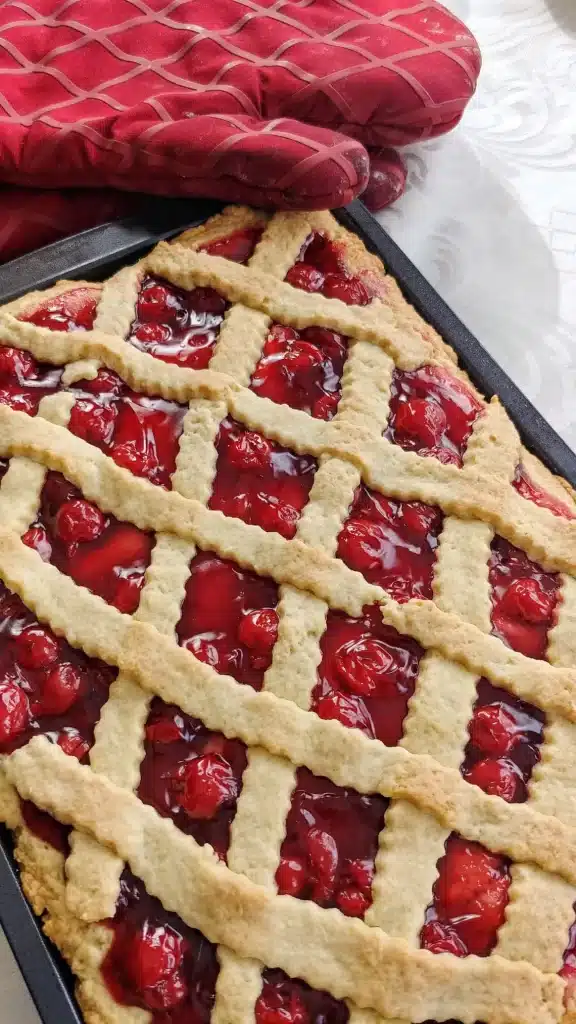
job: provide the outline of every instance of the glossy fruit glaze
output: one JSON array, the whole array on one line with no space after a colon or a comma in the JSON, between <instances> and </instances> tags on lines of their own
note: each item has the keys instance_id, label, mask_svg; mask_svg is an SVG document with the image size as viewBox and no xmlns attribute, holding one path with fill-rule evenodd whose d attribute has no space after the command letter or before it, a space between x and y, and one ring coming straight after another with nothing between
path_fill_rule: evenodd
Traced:
<instances>
[{"instance_id":1,"label":"glossy fruit glaze","mask_svg":"<svg viewBox=\"0 0 576 1024\"><path fill-rule=\"evenodd\" d=\"M199 287L186 291L156 276L146 275L142 280L136 307L136 316L130 327L128 339L134 346L163 361L194 369L202 369L208 365L229 303L213 288ZM261 228L243 231L201 247L201 251L243 263L251 256L261 233Z\"/></svg>"},{"instance_id":2,"label":"glossy fruit glaze","mask_svg":"<svg viewBox=\"0 0 576 1024\"><path fill-rule=\"evenodd\" d=\"M296 777L296 784L286 822L286 832L280 854L280 863L275 875L279 893L312 900L324 907L337 907L348 916L362 917L372 901L371 891L379 834L383 828L387 799L378 795L363 795L352 789L337 786L327 779L315 776L307 768L299 768Z\"/></svg>"},{"instance_id":3,"label":"glossy fruit glaze","mask_svg":"<svg viewBox=\"0 0 576 1024\"><path fill-rule=\"evenodd\" d=\"M361 278L351 272L347 265L344 244L331 241L321 232L314 232L306 240L300 251L297 261L288 271L285 280L294 287L310 292L319 293L328 298L337 299L347 304L360 306L369 304L373 296L369 274L363 274Z\"/></svg>"},{"instance_id":4,"label":"glossy fruit glaze","mask_svg":"<svg viewBox=\"0 0 576 1024\"><path fill-rule=\"evenodd\" d=\"M318 670L318 681L312 695L311 707L321 718L338 720L348 727L357 728L372 738L377 738L389 746L395 746L401 738L409 701L414 691L422 650L417 642L396 632L393 628L384 624L380 610L377 606L366 607L361 618L353 618L340 612L329 610L325 631L321 643L322 658Z\"/></svg>"},{"instance_id":5,"label":"glossy fruit glaze","mask_svg":"<svg viewBox=\"0 0 576 1024\"><path fill-rule=\"evenodd\" d=\"M273 647L277 637L278 619L276 608L278 601L278 585L272 580L243 569L233 562L225 560L210 552L200 552L192 560L179 622L177 626L178 642L200 660L210 665L218 672L230 675L238 681L259 690L262 685L264 674L271 663Z\"/></svg>"},{"instance_id":6,"label":"glossy fruit glaze","mask_svg":"<svg viewBox=\"0 0 576 1024\"><path fill-rule=\"evenodd\" d=\"M469 741L467 745L461 770L465 778L491 795L498 796L510 803L524 802L528 796L527 785L535 765L540 759L539 747L543 739L545 720L544 713L532 705L493 685L487 679L481 679L478 684L478 694L469 728Z\"/></svg>"},{"instance_id":7,"label":"glossy fruit glaze","mask_svg":"<svg viewBox=\"0 0 576 1024\"><path fill-rule=\"evenodd\" d=\"M453 833L447 841L445 855L438 861L438 876L433 888L433 900L426 912L420 939L422 947L435 953L448 952L460 957L472 954L487 956L496 944L498 930L504 920L510 882L509 860Z\"/></svg>"},{"instance_id":8,"label":"glossy fruit glaze","mask_svg":"<svg viewBox=\"0 0 576 1024\"><path fill-rule=\"evenodd\" d=\"M312 326L298 331L293 328L275 324L269 332L262 353L251 380L250 387L252 391L277 403L304 411L319 419L331 420L336 413L341 393L341 380L347 353L347 338L326 328Z\"/></svg>"},{"instance_id":9,"label":"glossy fruit glaze","mask_svg":"<svg viewBox=\"0 0 576 1024\"><path fill-rule=\"evenodd\" d=\"M564 504L560 499L547 493L544 489L531 480L523 466L519 464L516 469L513 481L514 488L524 497L540 507L546 508L553 512L558 517L570 519L576 518L576 514L570 510L568 503Z\"/></svg>"},{"instance_id":10,"label":"glossy fruit glaze","mask_svg":"<svg viewBox=\"0 0 576 1024\"><path fill-rule=\"evenodd\" d=\"M442 368L433 366L425 366L413 371L394 370L392 379L389 422L384 436L406 450L415 452L423 456L435 457L443 463L461 466L464 452L475 421L482 408L482 404L465 384Z\"/></svg>"},{"instance_id":11,"label":"glossy fruit glaze","mask_svg":"<svg viewBox=\"0 0 576 1024\"><path fill-rule=\"evenodd\" d=\"M398 601L402 602L414 597L431 599L433 571L439 534L442 528L443 516L439 509L414 501L407 502L385 497L362 484L357 489L347 518L338 538L337 555L353 569L360 571L367 580L384 588Z\"/></svg>"},{"instance_id":12,"label":"glossy fruit glaze","mask_svg":"<svg viewBox=\"0 0 576 1024\"><path fill-rule=\"evenodd\" d=\"M16 410L35 415L41 398L59 389L63 369L47 363L40 363L28 352L8 346L0 346L0 404L7 405ZM39 304L33 312L21 314L19 319L51 330L66 331L89 330L93 326L99 290L88 287L79 287Z\"/></svg>"},{"instance_id":13,"label":"glossy fruit glaze","mask_svg":"<svg viewBox=\"0 0 576 1024\"><path fill-rule=\"evenodd\" d=\"M215 947L199 932L190 928L175 914L167 912L158 900L148 894L143 884L126 869L121 878L120 893L114 918L104 923L113 930L113 940L101 968L106 985L116 1001L122 1005L137 1006L151 1012L153 1024L209 1024L219 967Z\"/></svg>"},{"instance_id":14,"label":"glossy fruit glaze","mask_svg":"<svg viewBox=\"0 0 576 1024\"><path fill-rule=\"evenodd\" d=\"M502 538L497 536L492 543L489 565L489 582L491 587L492 609L491 613L493 633L515 650L529 657L542 659L545 655L548 634L555 621L555 615L560 589L560 578L558 573L546 572L523 552Z\"/></svg>"},{"instance_id":15,"label":"glossy fruit glaze","mask_svg":"<svg viewBox=\"0 0 576 1024\"><path fill-rule=\"evenodd\" d=\"M100 369L96 378L75 383L70 389L77 397L70 414L69 427L70 431L110 456L117 464L133 473L167 489L171 488L171 476L175 470L181 432L187 407L178 403L140 394L130 389L118 376L108 369Z\"/></svg>"},{"instance_id":16,"label":"glossy fruit glaze","mask_svg":"<svg viewBox=\"0 0 576 1024\"><path fill-rule=\"evenodd\" d=\"M269 532L277 532L288 539L294 536L301 511L307 502L317 465L316 460L311 457L298 455L254 431L247 430L229 417L221 423L216 445L218 454L216 470L209 508L221 511L228 516L241 519L246 523L257 525Z\"/></svg>"},{"instance_id":17,"label":"glossy fruit glaze","mask_svg":"<svg viewBox=\"0 0 576 1024\"><path fill-rule=\"evenodd\" d=\"M59 638L46 626L40 624L19 598L0 583L0 754L8 753L27 743L33 736L43 734L67 753L85 762L94 737L94 730L117 670L72 648L64 639ZM35 833L61 850L66 850L68 830L27 802L23 807L25 821Z\"/></svg>"},{"instance_id":18,"label":"glossy fruit glaze","mask_svg":"<svg viewBox=\"0 0 576 1024\"><path fill-rule=\"evenodd\" d=\"M93 503L85 499L80 491L58 473L48 471L42 491L39 512L34 522L22 537L24 543L36 550L44 561L50 562L80 585L101 597L122 612L131 613L138 607L146 569L150 561L154 535L104 513Z\"/></svg>"},{"instance_id":19,"label":"glossy fruit glaze","mask_svg":"<svg viewBox=\"0 0 576 1024\"><path fill-rule=\"evenodd\" d=\"M201 845L209 843L221 859L225 860L229 842L230 825L235 814L237 801L242 787L242 777L246 762L246 746L240 741L227 739L222 734L209 731L200 721L185 714L177 707L155 698L151 705L145 731L145 744L138 795L144 802L152 805L162 816L172 818L179 829L192 836Z\"/></svg>"},{"instance_id":20,"label":"glossy fruit glaze","mask_svg":"<svg viewBox=\"0 0 576 1024\"><path fill-rule=\"evenodd\" d=\"M349 1010L344 1002L335 999L327 993L310 988L305 982L288 978L281 970L266 969L263 973L263 983L261 993L256 1004L256 1024L346 1024L349 1020Z\"/></svg>"}]
</instances>

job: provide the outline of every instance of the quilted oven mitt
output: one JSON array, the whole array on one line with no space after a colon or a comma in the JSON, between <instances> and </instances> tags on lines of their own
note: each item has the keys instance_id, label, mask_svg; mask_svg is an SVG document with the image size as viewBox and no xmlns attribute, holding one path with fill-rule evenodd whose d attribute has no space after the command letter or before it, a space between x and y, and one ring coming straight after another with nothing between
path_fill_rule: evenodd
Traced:
<instances>
[{"instance_id":1,"label":"quilted oven mitt","mask_svg":"<svg viewBox=\"0 0 576 1024\"><path fill-rule=\"evenodd\" d=\"M106 219L130 207L130 201L107 190L210 197L263 206L317 209L342 205L365 190L372 207L383 205L402 192L406 172L393 147L438 135L457 123L474 89L481 59L474 39L460 21L433 0L163 0L26 0L4 0L0 6L0 180L27 190L4 188L0 194L0 240L3 258ZM62 194L37 191L80 187L105 191Z\"/></svg>"}]
</instances>

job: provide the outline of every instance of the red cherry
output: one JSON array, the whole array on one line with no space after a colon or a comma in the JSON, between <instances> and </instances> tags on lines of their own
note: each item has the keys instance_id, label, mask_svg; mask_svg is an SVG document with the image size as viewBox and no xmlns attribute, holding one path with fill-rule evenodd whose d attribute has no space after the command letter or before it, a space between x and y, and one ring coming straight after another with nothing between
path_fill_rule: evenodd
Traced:
<instances>
[{"instance_id":1,"label":"red cherry","mask_svg":"<svg viewBox=\"0 0 576 1024\"><path fill-rule=\"evenodd\" d=\"M344 725L351 728L357 728L371 738L375 737L372 721L361 699L356 696L335 692L322 697L316 704L314 710L321 719L339 721Z\"/></svg>"},{"instance_id":2,"label":"red cherry","mask_svg":"<svg viewBox=\"0 0 576 1024\"><path fill-rule=\"evenodd\" d=\"M278 625L279 620L277 612L273 609L266 608L245 613L240 623L238 631L238 638L244 645L260 653L268 653L273 647L277 639Z\"/></svg>"},{"instance_id":3,"label":"red cherry","mask_svg":"<svg viewBox=\"0 0 576 1024\"><path fill-rule=\"evenodd\" d=\"M58 537L66 543L76 544L98 539L105 527L105 518L101 511L93 504L83 499L76 499L62 504L56 514L55 525L55 530Z\"/></svg>"},{"instance_id":4,"label":"red cherry","mask_svg":"<svg viewBox=\"0 0 576 1024\"><path fill-rule=\"evenodd\" d=\"M534 624L541 624L549 621L555 602L555 595L546 592L540 583L535 579L516 579L512 581L499 602L499 610L505 614L514 617L518 617Z\"/></svg>"},{"instance_id":5,"label":"red cherry","mask_svg":"<svg viewBox=\"0 0 576 1024\"><path fill-rule=\"evenodd\" d=\"M21 666L28 669L42 669L56 661L58 654L58 642L56 638L40 626L26 626L15 639L15 658Z\"/></svg>"},{"instance_id":6,"label":"red cherry","mask_svg":"<svg viewBox=\"0 0 576 1024\"><path fill-rule=\"evenodd\" d=\"M181 773L183 787L177 798L183 810L194 820L211 820L223 806L236 800L239 792L239 784L228 761L219 754L205 754L186 762Z\"/></svg>"},{"instance_id":7,"label":"red cherry","mask_svg":"<svg viewBox=\"0 0 576 1024\"><path fill-rule=\"evenodd\" d=\"M186 984L180 973L183 961L188 945L181 935L168 925L155 925L146 920L138 932L132 936L127 947L124 969L128 980L149 1008L155 1010L169 1010L182 1002L188 993Z\"/></svg>"},{"instance_id":8,"label":"red cherry","mask_svg":"<svg viewBox=\"0 0 576 1024\"><path fill-rule=\"evenodd\" d=\"M314 345L308 342L300 341L292 344L290 348L286 350L284 357L284 363L287 368L288 372L296 373L311 369L316 366L320 365L323 361L323 356L319 349Z\"/></svg>"},{"instance_id":9,"label":"red cherry","mask_svg":"<svg viewBox=\"0 0 576 1024\"><path fill-rule=\"evenodd\" d=\"M303 262L298 262L288 272L285 279L289 284L296 288L311 292L316 292L320 290L324 283L324 275L313 267Z\"/></svg>"},{"instance_id":10,"label":"red cherry","mask_svg":"<svg viewBox=\"0 0 576 1024\"><path fill-rule=\"evenodd\" d=\"M152 345L165 343L170 340L172 332L169 326L164 323L152 323L139 324L133 335L144 345Z\"/></svg>"},{"instance_id":11,"label":"red cherry","mask_svg":"<svg viewBox=\"0 0 576 1024\"><path fill-rule=\"evenodd\" d=\"M366 911L370 905L371 901L359 888L347 887L340 890L336 896L336 902L339 908L346 916L355 917L363 917Z\"/></svg>"},{"instance_id":12,"label":"red cherry","mask_svg":"<svg viewBox=\"0 0 576 1024\"><path fill-rule=\"evenodd\" d=\"M500 635L512 649L529 657L538 659L543 657L547 646L547 639L546 632L534 625L517 619L511 619L502 614L498 608L492 614L493 630Z\"/></svg>"},{"instance_id":13,"label":"red cherry","mask_svg":"<svg viewBox=\"0 0 576 1024\"><path fill-rule=\"evenodd\" d=\"M69 756L82 760L86 755L90 749L90 745L86 739L84 739L76 729L67 729L59 735L57 741L58 746Z\"/></svg>"},{"instance_id":14,"label":"red cherry","mask_svg":"<svg viewBox=\"0 0 576 1024\"><path fill-rule=\"evenodd\" d=\"M387 547L391 547L387 542L379 525L369 521L350 518L345 524L339 536L337 553L348 565L364 573L377 568L381 565L382 556Z\"/></svg>"},{"instance_id":15,"label":"red cherry","mask_svg":"<svg viewBox=\"0 0 576 1024\"><path fill-rule=\"evenodd\" d=\"M468 952L467 948L451 925L439 920L432 920L425 923L421 931L420 939L422 948L426 949L433 953L449 953L455 956L462 957L466 956Z\"/></svg>"},{"instance_id":16,"label":"red cherry","mask_svg":"<svg viewBox=\"0 0 576 1024\"><path fill-rule=\"evenodd\" d=\"M420 502L404 502L401 507L402 519L406 527L421 537L425 537L429 534L435 535L439 532L442 522L442 514L438 508L428 506Z\"/></svg>"},{"instance_id":17,"label":"red cherry","mask_svg":"<svg viewBox=\"0 0 576 1024\"><path fill-rule=\"evenodd\" d=\"M367 304L371 301L371 297L363 284L359 278L350 276L342 276L339 274L327 274L324 282L323 293L327 298L337 299L349 305L358 305L362 306Z\"/></svg>"},{"instance_id":18,"label":"red cherry","mask_svg":"<svg viewBox=\"0 0 576 1024\"><path fill-rule=\"evenodd\" d=\"M37 551L43 561L50 561L52 550L52 546L48 538L47 532L44 526L38 525L34 525L28 529L21 539L25 545Z\"/></svg>"},{"instance_id":19,"label":"red cherry","mask_svg":"<svg viewBox=\"0 0 576 1024\"><path fill-rule=\"evenodd\" d=\"M201 313L206 313L214 315L220 315L225 312L227 305L227 300L211 288L198 287L189 293L189 303L191 308L195 311Z\"/></svg>"},{"instance_id":20,"label":"red cherry","mask_svg":"<svg viewBox=\"0 0 576 1024\"><path fill-rule=\"evenodd\" d=\"M0 375L5 375L16 376L20 378L25 378L33 375L36 365L34 358L26 351L8 346L0 346Z\"/></svg>"},{"instance_id":21,"label":"red cherry","mask_svg":"<svg viewBox=\"0 0 576 1024\"><path fill-rule=\"evenodd\" d=\"M502 701L491 704L488 704L476 709L470 722L469 733L471 742L485 754L489 754L496 757L504 756L509 753L521 738L521 732L518 727L514 716Z\"/></svg>"},{"instance_id":22,"label":"red cherry","mask_svg":"<svg viewBox=\"0 0 576 1024\"><path fill-rule=\"evenodd\" d=\"M326 831L316 827L308 829L305 839L308 857L317 880L313 894L313 899L318 903L332 899L336 883L336 875L338 867L338 848L334 837Z\"/></svg>"},{"instance_id":23,"label":"red cherry","mask_svg":"<svg viewBox=\"0 0 576 1024\"><path fill-rule=\"evenodd\" d=\"M41 713L49 715L57 715L65 713L75 702L79 696L82 685L82 676L76 667L68 663L62 663L50 671L44 683L40 704Z\"/></svg>"},{"instance_id":24,"label":"red cherry","mask_svg":"<svg viewBox=\"0 0 576 1024\"><path fill-rule=\"evenodd\" d=\"M110 454L117 465L138 476L145 476L149 473L149 468L146 463L146 455L139 449L134 441L125 441L114 444L110 450Z\"/></svg>"},{"instance_id":25,"label":"red cherry","mask_svg":"<svg viewBox=\"0 0 576 1024\"><path fill-rule=\"evenodd\" d=\"M272 448L270 442L256 432L244 431L240 435L231 438L228 448L228 459L231 465L240 470L247 472L256 472L269 467Z\"/></svg>"},{"instance_id":26,"label":"red cherry","mask_svg":"<svg viewBox=\"0 0 576 1024\"><path fill-rule=\"evenodd\" d=\"M158 744L167 744L178 741L183 738L181 730L173 719L161 719L146 726L146 738L149 743Z\"/></svg>"},{"instance_id":27,"label":"red cherry","mask_svg":"<svg viewBox=\"0 0 576 1024\"><path fill-rule=\"evenodd\" d=\"M264 352L266 356L280 352L284 352L287 347L299 337L298 332L292 328L278 324L274 324L271 328L266 343Z\"/></svg>"},{"instance_id":28,"label":"red cherry","mask_svg":"<svg viewBox=\"0 0 576 1024\"><path fill-rule=\"evenodd\" d=\"M299 895L309 880L308 873L303 859L295 856L289 857L282 857L276 873L276 882L279 894L288 895L295 897Z\"/></svg>"},{"instance_id":29,"label":"red cherry","mask_svg":"<svg viewBox=\"0 0 576 1024\"><path fill-rule=\"evenodd\" d=\"M85 391L98 395L117 396L125 385L119 376L112 371L105 368L101 368L94 379L77 382L77 387L81 387Z\"/></svg>"},{"instance_id":30,"label":"red cherry","mask_svg":"<svg viewBox=\"0 0 576 1024\"><path fill-rule=\"evenodd\" d=\"M312 411L312 415L316 418L328 421L332 419L336 413L340 398L340 394L329 393L325 393L313 403Z\"/></svg>"},{"instance_id":31,"label":"red cherry","mask_svg":"<svg viewBox=\"0 0 576 1024\"><path fill-rule=\"evenodd\" d=\"M10 678L0 683L0 743L4 744L13 739L27 727L29 720L29 705L27 696L18 684Z\"/></svg>"},{"instance_id":32,"label":"red cherry","mask_svg":"<svg viewBox=\"0 0 576 1024\"><path fill-rule=\"evenodd\" d=\"M256 1003L255 1012L256 1024L311 1024L310 1017L299 995L291 985L279 987L266 984Z\"/></svg>"},{"instance_id":33,"label":"red cherry","mask_svg":"<svg viewBox=\"0 0 576 1024\"><path fill-rule=\"evenodd\" d=\"M419 441L427 447L437 445L441 440L447 426L447 417L441 406L432 400L420 398L410 398L406 402L402 402L398 405L394 425L395 430Z\"/></svg>"},{"instance_id":34,"label":"red cherry","mask_svg":"<svg viewBox=\"0 0 576 1024\"><path fill-rule=\"evenodd\" d=\"M479 761L471 768L465 771L464 775L468 782L477 786L490 795L499 797L508 802L514 802L519 788L519 784L523 781L517 768L514 763L506 759L500 760L484 759Z\"/></svg>"},{"instance_id":35,"label":"red cherry","mask_svg":"<svg viewBox=\"0 0 576 1024\"><path fill-rule=\"evenodd\" d=\"M442 915L458 921L458 934L465 943L469 952L484 956L493 946L498 928L503 923L509 884L509 876L500 857L487 851L476 843L469 842L459 837L452 837L447 844L446 853L440 864L440 872L435 888L435 892Z\"/></svg>"},{"instance_id":36,"label":"red cherry","mask_svg":"<svg viewBox=\"0 0 576 1024\"><path fill-rule=\"evenodd\" d=\"M340 647L335 656L334 663L335 671L348 690L363 697L377 695L381 696L388 692L394 692L398 671L398 667L391 651L383 642L370 638L348 642Z\"/></svg>"},{"instance_id":37,"label":"red cherry","mask_svg":"<svg viewBox=\"0 0 576 1024\"><path fill-rule=\"evenodd\" d=\"M264 495L260 494L257 501L253 503L251 521L255 523L268 532L277 532L287 539L293 537L300 514L298 509L272 495Z\"/></svg>"},{"instance_id":38,"label":"red cherry","mask_svg":"<svg viewBox=\"0 0 576 1024\"><path fill-rule=\"evenodd\" d=\"M85 399L79 399L72 408L69 424L70 431L87 442L98 446L108 444L112 438L118 409L113 404L100 404L99 402Z\"/></svg>"},{"instance_id":39,"label":"red cherry","mask_svg":"<svg viewBox=\"0 0 576 1024\"><path fill-rule=\"evenodd\" d=\"M137 312L140 320L160 322L173 316L180 304L176 295L170 288L164 285L151 283L142 290L138 299Z\"/></svg>"}]
</instances>

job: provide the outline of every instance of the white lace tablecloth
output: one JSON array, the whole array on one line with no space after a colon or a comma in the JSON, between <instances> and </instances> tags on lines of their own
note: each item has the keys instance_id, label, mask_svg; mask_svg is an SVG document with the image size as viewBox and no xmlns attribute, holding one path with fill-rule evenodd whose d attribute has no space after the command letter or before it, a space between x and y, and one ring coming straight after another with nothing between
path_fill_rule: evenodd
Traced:
<instances>
[{"instance_id":1,"label":"white lace tablecloth","mask_svg":"<svg viewBox=\"0 0 576 1024\"><path fill-rule=\"evenodd\" d=\"M381 222L472 331L569 444L576 449L576 0L444 0L445 4L472 27L485 57L479 90L460 127L451 136L409 151L409 191L394 207L380 215ZM0 1024L38 1024L38 1019L4 939L0 936Z\"/></svg>"}]
</instances>

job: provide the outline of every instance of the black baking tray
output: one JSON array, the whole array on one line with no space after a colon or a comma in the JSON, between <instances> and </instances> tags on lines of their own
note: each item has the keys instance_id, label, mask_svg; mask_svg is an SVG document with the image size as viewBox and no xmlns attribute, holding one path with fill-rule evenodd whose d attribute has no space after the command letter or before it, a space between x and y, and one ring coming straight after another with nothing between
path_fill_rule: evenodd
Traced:
<instances>
[{"instance_id":1,"label":"black baking tray","mask_svg":"<svg viewBox=\"0 0 576 1024\"><path fill-rule=\"evenodd\" d=\"M346 227L358 234L368 248L382 259L388 271L396 279L406 298L458 354L460 364L486 398L498 395L518 429L525 445L555 473L560 474L576 488L576 456L538 412L360 202L356 201L334 214ZM0 305L32 290L47 287L61 278L103 279L123 265L134 260L158 241L173 236L188 227L199 224L222 208L223 203L148 197L139 215L85 231L14 260L0 267ZM81 1016L74 999L71 972L54 947L43 935L39 923L21 893L9 831L0 827L0 921L44 1024L81 1024Z\"/></svg>"}]
</instances>

